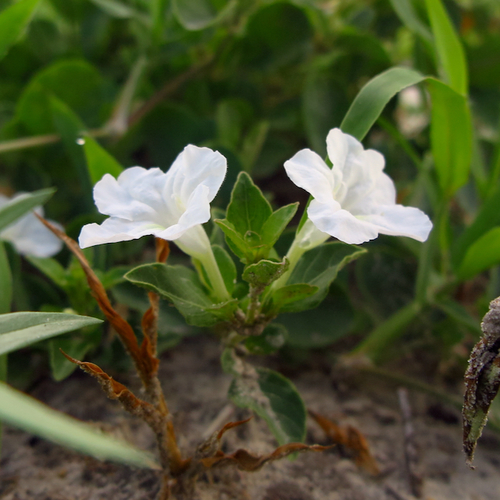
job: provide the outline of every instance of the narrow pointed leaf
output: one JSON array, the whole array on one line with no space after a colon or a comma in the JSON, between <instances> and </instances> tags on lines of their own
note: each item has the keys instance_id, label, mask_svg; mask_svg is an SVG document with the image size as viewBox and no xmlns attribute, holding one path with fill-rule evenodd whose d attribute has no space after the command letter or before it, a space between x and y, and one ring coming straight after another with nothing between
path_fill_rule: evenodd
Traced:
<instances>
[{"instance_id":1,"label":"narrow pointed leaf","mask_svg":"<svg viewBox=\"0 0 500 500\"><path fill-rule=\"evenodd\" d=\"M34 208L43 204L55 193L55 189L50 188L48 189L44 189L30 193L23 194L8 202L0 208L0 231Z\"/></svg>"},{"instance_id":2,"label":"narrow pointed leaf","mask_svg":"<svg viewBox=\"0 0 500 500\"><path fill-rule=\"evenodd\" d=\"M84 151L87 163L88 170L92 184L97 183L105 174L109 174L116 178L118 177L123 170L123 168L114 157L109 154L98 142L88 135L86 135L84 139Z\"/></svg>"},{"instance_id":3,"label":"narrow pointed leaf","mask_svg":"<svg viewBox=\"0 0 500 500\"><path fill-rule=\"evenodd\" d=\"M472 127L469 107L466 97L456 92L449 86L431 77L428 81L428 88L431 95L432 103L431 138L432 152L440 186L445 195L450 196L466 183L468 179L472 155Z\"/></svg>"},{"instance_id":4,"label":"narrow pointed leaf","mask_svg":"<svg viewBox=\"0 0 500 500\"><path fill-rule=\"evenodd\" d=\"M483 235L469 247L463 260L458 270L458 276L462 279L469 279L478 274L500 263L500 226L492 229Z\"/></svg>"},{"instance_id":5,"label":"narrow pointed leaf","mask_svg":"<svg viewBox=\"0 0 500 500\"><path fill-rule=\"evenodd\" d=\"M12 275L9 262L5 248L5 247L2 241L0 241L0 291L1 289L0 298L0 314L7 313L11 310L12 294Z\"/></svg>"},{"instance_id":6,"label":"narrow pointed leaf","mask_svg":"<svg viewBox=\"0 0 500 500\"><path fill-rule=\"evenodd\" d=\"M11 388L4 383L0 383L0 420L6 423L32 433L61 445L95 457L102 460L108 460L148 468L158 468L153 459L150 455L137 449L130 444L107 435L84 423L52 409L33 398Z\"/></svg>"},{"instance_id":7,"label":"narrow pointed leaf","mask_svg":"<svg viewBox=\"0 0 500 500\"><path fill-rule=\"evenodd\" d=\"M294 216L297 210L299 202L287 205L273 212L262 227L261 234L263 243L271 247L274 245Z\"/></svg>"},{"instance_id":8,"label":"narrow pointed leaf","mask_svg":"<svg viewBox=\"0 0 500 500\"><path fill-rule=\"evenodd\" d=\"M412 85L414 85L424 80L425 76L411 69L400 67L394 67L376 76L365 85L358 94L349 109L341 124L342 131L355 137L359 140L363 139L371 127L378 118L389 101L400 91Z\"/></svg>"},{"instance_id":9,"label":"narrow pointed leaf","mask_svg":"<svg viewBox=\"0 0 500 500\"><path fill-rule=\"evenodd\" d=\"M227 210L227 220L234 225L235 230L243 236L248 232L260 233L261 228L271 215L272 211L270 204L263 195L261 191L253 182L249 175L245 172L241 172L238 177L231 196L231 200Z\"/></svg>"},{"instance_id":10,"label":"narrow pointed leaf","mask_svg":"<svg viewBox=\"0 0 500 500\"><path fill-rule=\"evenodd\" d=\"M468 90L468 79L466 62L463 48L441 0L425 0L430 21L434 37L434 42L440 63L449 84L456 92L465 96Z\"/></svg>"},{"instance_id":11,"label":"narrow pointed leaf","mask_svg":"<svg viewBox=\"0 0 500 500\"><path fill-rule=\"evenodd\" d=\"M58 313L26 312L20 312L0 315L0 354L7 353L27 346L42 340L90 325L94 325L103 322L100 319L70 314Z\"/></svg>"}]
</instances>

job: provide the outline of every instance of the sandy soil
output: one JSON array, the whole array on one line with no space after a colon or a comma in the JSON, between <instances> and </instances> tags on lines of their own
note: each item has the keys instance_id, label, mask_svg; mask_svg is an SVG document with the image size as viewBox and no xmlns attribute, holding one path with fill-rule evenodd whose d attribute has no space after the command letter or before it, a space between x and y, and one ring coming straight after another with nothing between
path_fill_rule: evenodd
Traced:
<instances>
[{"instance_id":1,"label":"sandy soil","mask_svg":"<svg viewBox=\"0 0 500 500\"><path fill-rule=\"evenodd\" d=\"M267 360L269 366L282 371L294 381L309 408L325 416L338 418L343 425L352 424L365 434L382 473L376 478L357 467L347 452L339 447L326 452L302 454L294 462L287 459L267 465L259 473L247 474L231 470L216 472L199 480L196 500L405 500L417 498L412 494L405 459L405 443L402 417L397 396L397 387L375 377L357 376L340 377L332 372L327 361L319 356L310 360L308 365L294 370L276 358ZM9 427L5 431L0 473L0 500L153 500L159 488L157 473L103 462L83 456ZM442 405L431 397L410 391L409 396L413 417L412 423L418 450L416 467L423 480L422 498L426 500L492 500L500 498L500 441L493 433L485 433L476 452L475 471L467 469L461 449L461 430L458 411ZM231 379L220 370L218 344L210 338L194 337L163 355L161 377L177 427L181 447L187 455L214 426L248 417L249 412L227 404L226 393ZM154 449L154 437L143 424L124 414L117 404L106 399L93 379L82 373L77 373L60 384L47 380L42 381L33 392L34 396L76 417L89 421L146 449ZM242 447L258 453L271 452L276 445L264 422L257 417L246 424L225 434L224 450L229 452ZM308 443L329 444L323 431L311 420L308 424ZM121 375L119 381L137 387L137 380Z\"/></svg>"}]
</instances>

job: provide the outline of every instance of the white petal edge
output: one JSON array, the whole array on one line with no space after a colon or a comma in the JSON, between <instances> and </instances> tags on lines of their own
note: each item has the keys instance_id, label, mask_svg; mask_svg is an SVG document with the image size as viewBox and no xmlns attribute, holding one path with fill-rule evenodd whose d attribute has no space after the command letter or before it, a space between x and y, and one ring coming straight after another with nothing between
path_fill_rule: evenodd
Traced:
<instances>
[{"instance_id":1,"label":"white petal edge","mask_svg":"<svg viewBox=\"0 0 500 500\"><path fill-rule=\"evenodd\" d=\"M334 178L330 169L319 155L309 149L303 149L297 153L283 164L289 178L299 187L310 193L314 198L324 202L332 198L334 187Z\"/></svg>"}]
</instances>

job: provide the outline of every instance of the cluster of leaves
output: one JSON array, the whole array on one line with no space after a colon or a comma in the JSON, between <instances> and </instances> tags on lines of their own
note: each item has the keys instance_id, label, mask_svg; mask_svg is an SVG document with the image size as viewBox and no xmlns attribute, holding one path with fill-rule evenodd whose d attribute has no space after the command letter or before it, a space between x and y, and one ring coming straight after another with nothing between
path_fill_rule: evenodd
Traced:
<instances>
[{"instance_id":1,"label":"cluster of leaves","mask_svg":"<svg viewBox=\"0 0 500 500\"><path fill-rule=\"evenodd\" d=\"M451 2L406 0L342 1L332 9L316 1L114 0L24 0L0 2L0 105L1 189L8 191L32 191L44 186L57 186L57 197L48 207L51 217L63 223L73 237L84 223L96 220L90 188L106 171L116 176L122 165L167 166L187 143L203 144L222 151L229 161L229 173L217 203L228 210L217 218L211 237L216 258L233 301L214 305L201 276L184 266L155 264L136 267L126 278L171 300L191 326L187 328L177 314L165 308L159 342L170 347L183 336L222 322L233 322L238 308L248 313L236 326L241 329L261 318L262 332L244 339L244 348L253 353L271 353L280 347L321 348L344 336L372 330L353 352L377 361L400 345L396 341L404 332L419 333L415 344L422 344L422 331L447 357L457 343L480 334L477 317L499 293L500 233L500 140L500 63L494 58L500 43L495 27L500 15L496 2ZM305 144L324 156L326 131L336 126L385 153L389 172L398 182L406 204L419 205L433 215L435 230L421 249L414 242L383 239L369 245L370 252L358 261L354 273L362 301L349 295L348 275L338 270L362 251L341 243L328 243L310 251L278 294L266 294L265 288L285 271L288 263L279 256L289 239L285 228L297 211L296 194L282 188L282 164ZM1 296L2 309L62 311L69 306L80 314L97 315L83 291L84 276L72 260L28 259L51 283L33 272L23 273L20 258L0 247L1 288L16 293ZM304 438L305 408L291 383L275 372L261 369L243 378L230 346L223 357L223 368L235 377L229 395L238 404L249 407L265 418L280 443ZM115 266L140 262L147 249L142 241L88 252L104 283L119 301L142 313L149 307L146 300L122 280L123 270ZM84 335L79 342L70 339L64 349L78 359L100 342L97 336ZM419 83L421 103L410 107L392 99L398 92ZM424 125L412 133L402 132L401 122L410 121L413 115L424 118ZM246 384L251 379L270 403L260 407ZM70 365L60 357L65 368L52 363L56 379L69 375ZM289 428L282 424L285 413L296 416ZM285 401L270 398L277 386ZM280 325L265 325L280 312ZM285 205L274 211L269 200Z\"/></svg>"}]
</instances>

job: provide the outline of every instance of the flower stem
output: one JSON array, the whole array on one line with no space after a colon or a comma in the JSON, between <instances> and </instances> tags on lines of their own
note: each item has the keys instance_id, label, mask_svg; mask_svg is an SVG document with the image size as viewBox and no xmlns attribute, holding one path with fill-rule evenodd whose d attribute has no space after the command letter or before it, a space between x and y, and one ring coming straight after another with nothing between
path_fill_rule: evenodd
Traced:
<instances>
[{"instance_id":1,"label":"flower stem","mask_svg":"<svg viewBox=\"0 0 500 500\"><path fill-rule=\"evenodd\" d=\"M209 251L202 255L198 255L197 258L202 264L206 272L215 295L221 302L227 301L231 298L225 284L211 247L209 247Z\"/></svg>"}]
</instances>

